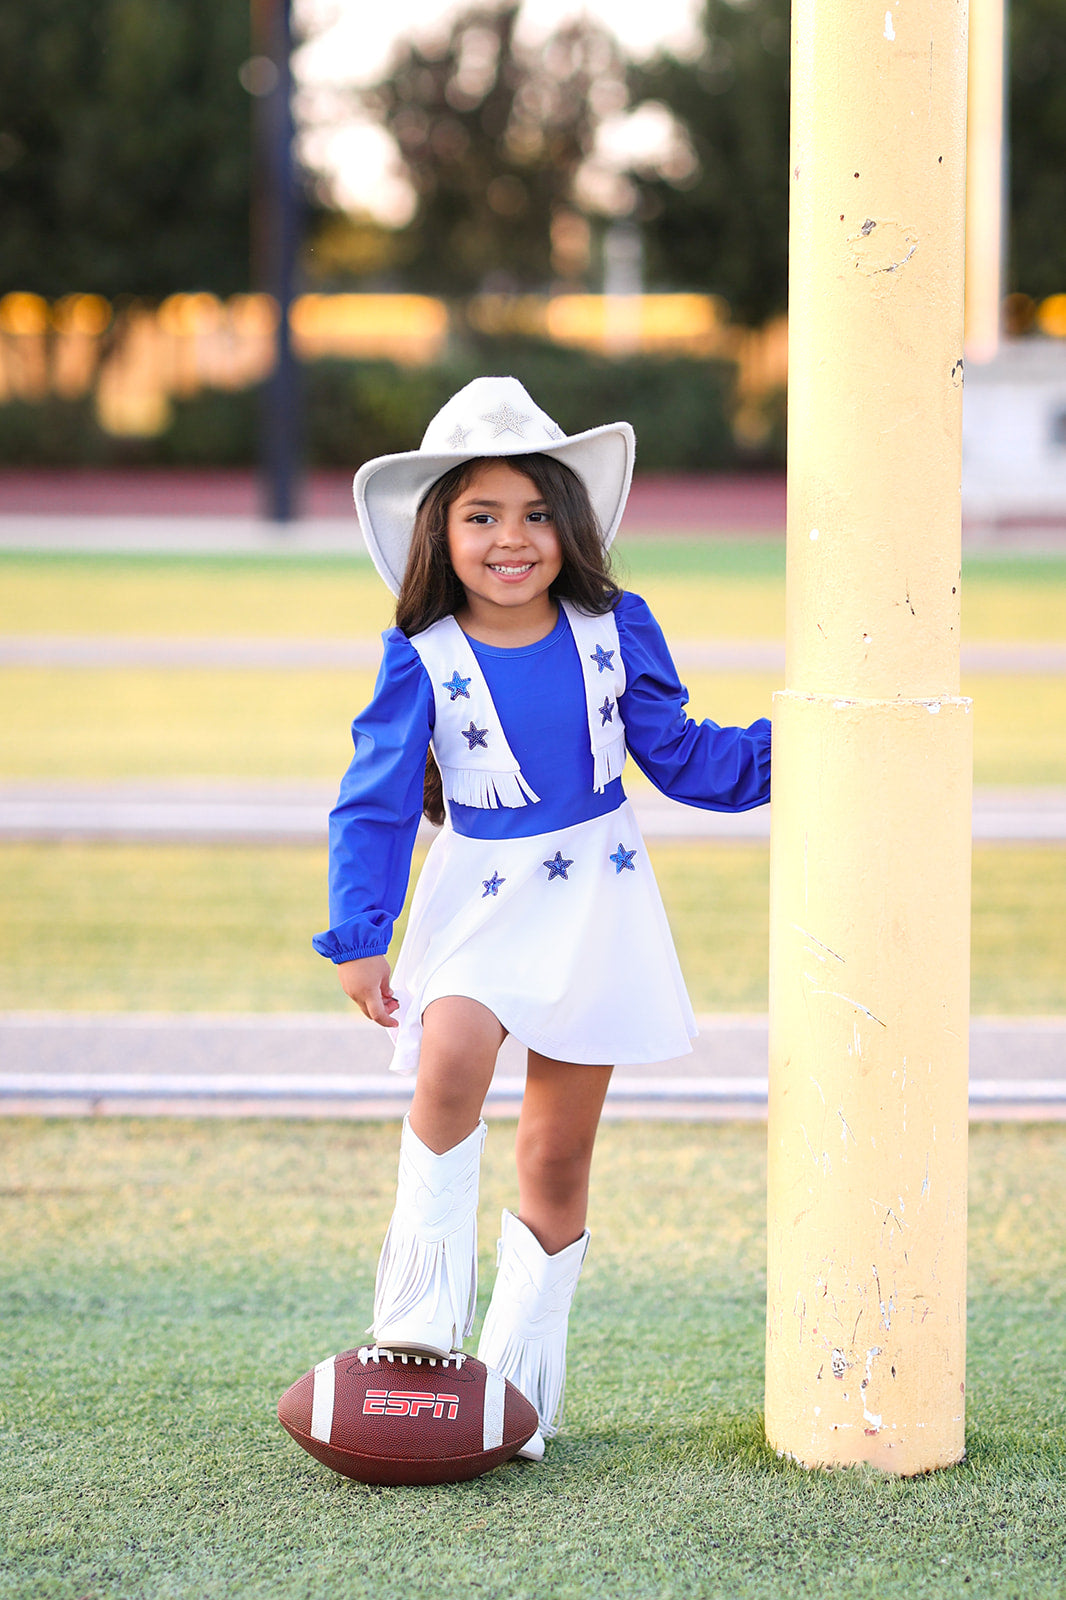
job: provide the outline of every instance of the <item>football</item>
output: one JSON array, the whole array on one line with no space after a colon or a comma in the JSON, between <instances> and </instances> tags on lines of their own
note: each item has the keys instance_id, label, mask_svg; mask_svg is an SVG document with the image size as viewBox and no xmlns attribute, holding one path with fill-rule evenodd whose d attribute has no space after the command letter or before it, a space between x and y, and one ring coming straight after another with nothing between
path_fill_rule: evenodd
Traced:
<instances>
[{"instance_id":1,"label":"football","mask_svg":"<svg viewBox=\"0 0 1066 1600\"><path fill-rule=\"evenodd\" d=\"M472 1479L509 1460L539 1426L535 1408L511 1383L476 1359L457 1351L447 1358L414 1355L368 1346L338 1354L321 1362L292 1385L278 1401L278 1420L300 1446L334 1472L374 1485L433 1485Z\"/></svg>"}]
</instances>

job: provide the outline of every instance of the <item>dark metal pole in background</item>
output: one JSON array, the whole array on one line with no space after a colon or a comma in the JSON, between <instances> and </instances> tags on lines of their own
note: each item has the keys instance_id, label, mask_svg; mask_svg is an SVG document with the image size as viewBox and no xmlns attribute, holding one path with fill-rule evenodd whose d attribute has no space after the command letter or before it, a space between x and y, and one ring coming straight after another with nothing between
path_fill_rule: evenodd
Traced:
<instances>
[{"instance_id":1,"label":"dark metal pole in background","mask_svg":"<svg viewBox=\"0 0 1066 1600\"><path fill-rule=\"evenodd\" d=\"M258 139L260 238L259 286L271 294L278 308L273 371L264 389L261 435L261 475L263 514L276 523L290 522L297 514L299 459L299 410L298 373L291 345L290 312L293 301L299 230L299 204L294 179L291 54L291 0L253 0L253 47L275 67L269 90L258 99L262 109Z\"/></svg>"}]
</instances>

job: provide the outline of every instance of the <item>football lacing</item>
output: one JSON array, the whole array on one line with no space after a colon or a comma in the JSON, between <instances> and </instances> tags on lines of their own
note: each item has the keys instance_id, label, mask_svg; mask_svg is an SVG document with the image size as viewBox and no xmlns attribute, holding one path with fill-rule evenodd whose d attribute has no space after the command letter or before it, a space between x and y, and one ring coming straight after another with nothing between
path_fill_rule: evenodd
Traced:
<instances>
[{"instance_id":1,"label":"football lacing","mask_svg":"<svg viewBox=\"0 0 1066 1600\"><path fill-rule=\"evenodd\" d=\"M455 1351L445 1358L411 1352L395 1351L375 1345L360 1347L356 1354L361 1363L365 1366L372 1361L376 1364L383 1360L397 1361L403 1364L428 1365L432 1367L440 1366L445 1369L452 1367L459 1369L468 1358L465 1352Z\"/></svg>"}]
</instances>

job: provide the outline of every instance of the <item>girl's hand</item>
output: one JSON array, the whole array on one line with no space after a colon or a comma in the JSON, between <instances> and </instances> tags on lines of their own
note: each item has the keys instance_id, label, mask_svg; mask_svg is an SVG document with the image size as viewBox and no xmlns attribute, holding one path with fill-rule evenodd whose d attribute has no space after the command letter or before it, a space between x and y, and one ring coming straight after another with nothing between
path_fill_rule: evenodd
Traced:
<instances>
[{"instance_id":1,"label":"girl's hand","mask_svg":"<svg viewBox=\"0 0 1066 1600\"><path fill-rule=\"evenodd\" d=\"M390 1015L399 1009L399 1003L389 986L390 968L385 956L372 956L336 964L343 991L356 1003L368 1018L387 1028L396 1028L399 1022Z\"/></svg>"}]
</instances>

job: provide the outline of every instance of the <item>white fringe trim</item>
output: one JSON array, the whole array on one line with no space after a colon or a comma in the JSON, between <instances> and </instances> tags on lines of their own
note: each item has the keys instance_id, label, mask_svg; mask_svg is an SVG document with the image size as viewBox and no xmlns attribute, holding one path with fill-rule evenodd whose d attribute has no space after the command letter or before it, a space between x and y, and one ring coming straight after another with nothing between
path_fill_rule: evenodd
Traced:
<instances>
[{"instance_id":1,"label":"white fringe trim","mask_svg":"<svg viewBox=\"0 0 1066 1600\"><path fill-rule=\"evenodd\" d=\"M547 1256L533 1234L512 1213L504 1212L503 1237L499 1240L497 1277L478 1347L478 1358L510 1380L537 1410L540 1430L545 1438L553 1437L562 1421L565 1391L568 1318L589 1241L588 1232L554 1257Z\"/></svg>"},{"instance_id":2,"label":"white fringe trim","mask_svg":"<svg viewBox=\"0 0 1066 1600\"><path fill-rule=\"evenodd\" d=\"M562 1422L565 1393L567 1324L539 1339L529 1339L500 1325L503 1320L490 1306L478 1348L478 1359L507 1378L536 1409L541 1433L546 1439L554 1436Z\"/></svg>"},{"instance_id":3,"label":"white fringe trim","mask_svg":"<svg viewBox=\"0 0 1066 1600\"><path fill-rule=\"evenodd\" d=\"M626 761L626 743L624 731L609 744L594 750L594 791L601 794L608 783L621 776Z\"/></svg>"},{"instance_id":4,"label":"white fringe trim","mask_svg":"<svg viewBox=\"0 0 1066 1600\"><path fill-rule=\"evenodd\" d=\"M458 1343L471 1332L477 1292L477 1214L480 1162L487 1128L483 1120L461 1144L439 1156L421 1142L405 1117L402 1129L396 1203L381 1251L376 1280L372 1329L391 1329L411 1316L430 1330L444 1308L449 1316L448 1330L436 1329L444 1340L451 1331Z\"/></svg>"},{"instance_id":5,"label":"white fringe trim","mask_svg":"<svg viewBox=\"0 0 1066 1600\"><path fill-rule=\"evenodd\" d=\"M476 1210L461 1221L460 1226L444 1238L425 1241L408 1219L394 1215L384 1240L378 1268L374 1302L374 1326L389 1327L416 1313L422 1321L433 1322L443 1301L447 1302L453 1326L460 1340L471 1333L477 1293L477 1261Z\"/></svg>"},{"instance_id":6,"label":"white fringe trim","mask_svg":"<svg viewBox=\"0 0 1066 1600\"><path fill-rule=\"evenodd\" d=\"M538 801L539 797L526 782L519 771L503 772L445 766L441 769L445 796L457 804L484 809L496 809L502 806L512 808Z\"/></svg>"}]
</instances>

